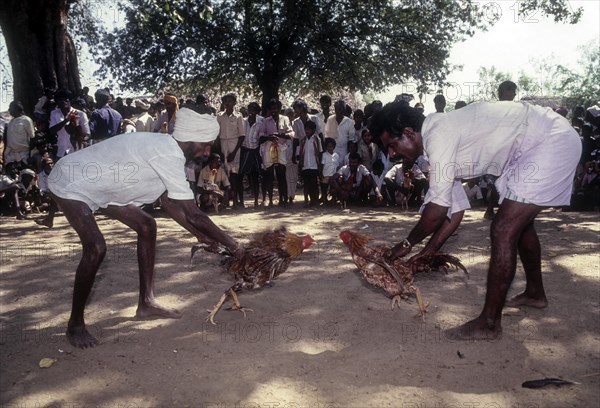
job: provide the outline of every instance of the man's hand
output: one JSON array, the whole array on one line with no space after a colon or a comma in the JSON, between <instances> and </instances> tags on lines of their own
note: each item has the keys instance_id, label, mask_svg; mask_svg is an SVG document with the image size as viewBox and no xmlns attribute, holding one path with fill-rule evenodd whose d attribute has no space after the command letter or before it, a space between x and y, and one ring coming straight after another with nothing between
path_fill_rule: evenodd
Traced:
<instances>
[{"instance_id":1,"label":"man's hand","mask_svg":"<svg viewBox=\"0 0 600 408\"><path fill-rule=\"evenodd\" d=\"M389 261L393 261L398 258L401 258L405 256L410 252L412 248L404 246L403 243L398 243L393 247L385 253L385 258Z\"/></svg>"}]
</instances>

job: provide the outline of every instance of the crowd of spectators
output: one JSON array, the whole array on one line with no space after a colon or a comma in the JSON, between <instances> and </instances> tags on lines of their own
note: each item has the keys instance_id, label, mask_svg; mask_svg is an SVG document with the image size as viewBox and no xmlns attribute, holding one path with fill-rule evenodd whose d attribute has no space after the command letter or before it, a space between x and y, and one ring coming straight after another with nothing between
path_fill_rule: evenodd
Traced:
<instances>
[{"instance_id":1,"label":"crowd of spectators","mask_svg":"<svg viewBox=\"0 0 600 408\"><path fill-rule=\"evenodd\" d=\"M305 207L398 206L405 210L420 207L428 188L429 165L424 155L414 162L391 160L368 130L371 118L384 105L378 100L354 110L342 99L334 101L327 94L320 97L318 110L299 98L286 108L276 98L261 106L256 101L238 108L236 94L230 93L221 97L219 109L213 108L206 96L200 95L194 100L183 100L174 95L165 95L157 100L114 97L108 89L99 89L92 98L84 87L78 96L64 90L48 90L40 98L31 117L27 116L21 103L15 100L9 106L10 121L0 120L2 171L0 178L0 214L25 219L37 213L36 223L52 228L54 215L58 210L48 193L47 180L54 162L70 153L123 133L134 132L161 132L167 137L172 133L180 106L191 107L200 112L216 115L221 132L213 147L213 155L205 162L188 162L185 170L199 207L208 212L225 209L240 210L247 207L273 208L275 190L278 207L289 208L294 206L298 187ZM600 210L600 107L578 107L570 111L561 107L555 111L566 117L582 137L583 150L573 194L571 210ZM492 175L464 181L465 191L473 205L487 206L485 217L491 219L498 199ZM499 100L511 100L515 97L516 85L507 80L499 89ZM442 93L434 97L435 115L445 114L446 101ZM395 100L411 105L413 95L401 94ZM413 106L424 114L424 105L418 101ZM459 100L453 108L458 109L467 104ZM245 202L244 194L250 194L250 203Z\"/></svg>"}]
</instances>

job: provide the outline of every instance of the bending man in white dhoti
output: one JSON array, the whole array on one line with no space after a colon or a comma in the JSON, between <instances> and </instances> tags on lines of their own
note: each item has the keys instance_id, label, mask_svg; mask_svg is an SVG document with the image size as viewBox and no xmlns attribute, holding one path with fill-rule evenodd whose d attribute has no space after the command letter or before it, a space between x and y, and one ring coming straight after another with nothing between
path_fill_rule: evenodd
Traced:
<instances>
[{"instance_id":1,"label":"bending man in white dhoti","mask_svg":"<svg viewBox=\"0 0 600 408\"><path fill-rule=\"evenodd\" d=\"M391 259L407 255L416 244L433 234L425 248L418 256L437 251L458 226L469 203L459 181L489 174L499 176L496 186L500 195L501 205L491 227L491 259L488 273L485 305L479 317L446 333L449 337L464 339L493 339L501 334L501 314L505 299L516 270L517 252L522 261L527 281L526 291L507 302L512 306L547 307L547 301L542 283L540 243L534 227L534 220L543 207L569 205L576 165L581 155L581 141L567 120L550 109L521 103L503 101L474 103L459 110L425 119L415 109L395 103L386 105L385 109L374 117L371 130L373 136L380 139L392 157L403 157L413 162L422 154L428 155L430 166L430 188L426 196L420 220L405 240L392 248L388 255Z\"/></svg>"},{"instance_id":2,"label":"bending man in white dhoti","mask_svg":"<svg viewBox=\"0 0 600 408\"><path fill-rule=\"evenodd\" d=\"M137 247L140 288L136 316L140 318L178 318L182 315L178 311L164 308L155 301L153 291L157 230L156 222L153 217L141 209L141 205L153 203L160 197L162 208L178 223L191 233L200 241L210 245L219 243L233 251L238 247L236 241L212 222L207 215L198 209L184 171L186 161L208 157L212 141L216 139L219 129L216 119L211 114L199 114L185 108L179 111L172 137L156 133L138 132L115 136L103 142L67 155L56 163L48 178L49 190L79 237L82 245L82 257L76 271L72 307L66 334L70 343L76 347L83 348L95 346L98 342L87 330L84 319L84 309L98 270L107 250L104 237L95 220L94 211L98 210L102 213L121 222L137 232Z\"/></svg>"}]
</instances>

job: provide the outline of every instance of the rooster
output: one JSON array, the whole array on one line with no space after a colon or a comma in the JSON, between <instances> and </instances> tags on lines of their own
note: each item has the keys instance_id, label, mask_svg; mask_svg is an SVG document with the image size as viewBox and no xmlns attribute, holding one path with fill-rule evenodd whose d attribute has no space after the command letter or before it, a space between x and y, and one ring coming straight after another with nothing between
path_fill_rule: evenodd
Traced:
<instances>
[{"instance_id":1,"label":"rooster","mask_svg":"<svg viewBox=\"0 0 600 408\"><path fill-rule=\"evenodd\" d=\"M419 308L419 316L423 319L426 312L426 307L419 289L413 285L414 274L441 267L446 268L452 267L456 269L460 268L468 275L467 271L458 258L447 254L439 253L429 256L423 256L410 263L399 258L389 263L385 259L385 254L390 248L386 246L366 246L373 237L345 230L338 234L340 238L349 249L354 262L367 282L372 285L383 289L392 296L392 309L399 305L400 299L410 293L415 294Z\"/></svg>"},{"instance_id":2,"label":"rooster","mask_svg":"<svg viewBox=\"0 0 600 408\"><path fill-rule=\"evenodd\" d=\"M278 229L260 234L246 246L233 252L218 244L212 244L198 243L192 249L190 262L197 250L202 249L225 256L223 263L235 280L234 284L224 292L216 306L210 310L206 320L216 325L214 318L228 297L232 297L234 304L231 309L241 311L245 316L247 311L254 311L241 306L236 293L244 289L257 289L269 284L282 273L286 271L292 260L296 258L306 249L313 245L316 241L309 235L301 236L288 231L284 226Z\"/></svg>"}]
</instances>

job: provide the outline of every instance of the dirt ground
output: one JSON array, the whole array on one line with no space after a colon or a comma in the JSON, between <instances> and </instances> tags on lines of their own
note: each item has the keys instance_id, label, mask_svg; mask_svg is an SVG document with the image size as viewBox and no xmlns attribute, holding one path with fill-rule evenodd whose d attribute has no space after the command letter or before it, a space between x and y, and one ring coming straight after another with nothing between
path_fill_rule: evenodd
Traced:
<instances>
[{"instance_id":1,"label":"dirt ground","mask_svg":"<svg viewBox=\"0 0 600 408\"><path fill-rule=\"evenodd\" d=\"M170 219L157 216L159 228L156 287L157 301L184 312L180 320L139 321L134 318L138 287L134 234L118 222L99 216L98 223L106 235L109 251L98 275L86 313L86 322L101 343L96 349L80 350L68 345L64 333L70 310L74 273L80 254L77 236L61 215L51 231L32 222L1 217L0 292L1 407L209 407L213 408L478 407L598 407L600 402L600 214L546 210L538 217L537 228L543 247L543 272L550 305L544 310L506 308L503 316L504 338L493 342L453 342L441 332L476 316L483 306L489 250L489 223L479 209L468 212L456 236L449 239L444 250L459 257L471 273L469 281L461 272L420 274L415 281L430 306L424 323L416 318L417 302L404 302L393 312L386 294L365 284L336 234L345 227L372 234L378 243L401 241L416 222L418 214L393 209L305 210L296 209L235 212L228 210L212 217L215 222L242 242L248 239L253 232L284 223L293 231L310 233L319 241L290 266L272 288L240 294L242 304L255 310L245 318L240 312L221 311L214 326L205 322L206 312L230 284L217 255L198 253L191 268L187 265L194 239ZM581 384L571 386L525 389L522 381L558 376ZM520 264L509 296L524 290L524 276ZM38 367L42 358L58 359L50 368Z\"/></svg>"}]
</instances>

